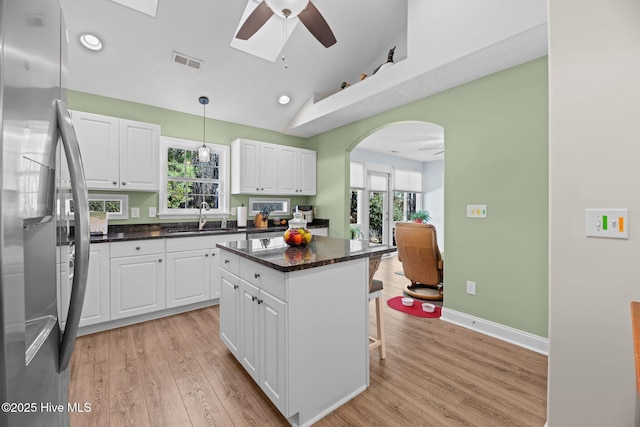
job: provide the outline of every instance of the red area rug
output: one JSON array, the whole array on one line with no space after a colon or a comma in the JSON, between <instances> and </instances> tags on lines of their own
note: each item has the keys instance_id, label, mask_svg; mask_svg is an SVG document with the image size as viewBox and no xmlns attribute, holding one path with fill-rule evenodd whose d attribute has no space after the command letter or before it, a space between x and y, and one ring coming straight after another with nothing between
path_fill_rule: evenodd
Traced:
<instances>
[{"instance_id":1,"label":"red area rug","mask_svg":"<svg viewBox=\"0 0 640 427\"><path fill-rule=\"evenodd\" d=\"M435 311L432 313L426 312L422 310L422 300L414 299L414 306L404 306L402 303L402 296L397 296L388 300L387 303L390 307L394 309L414 316L428 318L439 318L441 315L441 307L437 306L435 307Z\"/></svg>"}]
</instances>

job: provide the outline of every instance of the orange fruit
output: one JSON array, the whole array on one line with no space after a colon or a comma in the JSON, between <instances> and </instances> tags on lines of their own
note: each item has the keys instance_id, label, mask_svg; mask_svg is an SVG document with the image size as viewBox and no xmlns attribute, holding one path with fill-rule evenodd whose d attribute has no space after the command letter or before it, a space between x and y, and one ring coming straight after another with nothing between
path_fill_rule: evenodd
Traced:
<instances>
[{"instance_id":1,"label":"orange fruit","mask_svg":"<svg viewBox=\"0 0 640 427\"><path fill-rule=\"evenodd\" d=\"M296 245L297 245L301 244L303 240L303 236L300 234L296 234L298 235L295 235L293 240Z\"/></svg>"}]
</instances>

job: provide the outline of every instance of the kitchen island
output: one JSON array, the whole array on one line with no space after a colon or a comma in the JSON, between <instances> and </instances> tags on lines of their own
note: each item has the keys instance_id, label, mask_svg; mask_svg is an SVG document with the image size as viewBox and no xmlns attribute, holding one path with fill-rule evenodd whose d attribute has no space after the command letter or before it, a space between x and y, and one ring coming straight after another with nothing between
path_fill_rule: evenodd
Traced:
<instances>
[{"instance_id":1,"label":"kitchen island","mask_svg":"<svg viewBox=\"0 0 640 427\"><path fill-rule=\"evenodd\" d=\"M368 324L369 259L396 249L361 241L315 236L307 247L288 247L281 238L246 240L217 244L221 251L220 337L231 352L289 422L297 426L310 425L366 389L369 383Z\"/></svg>"}]
</instances>

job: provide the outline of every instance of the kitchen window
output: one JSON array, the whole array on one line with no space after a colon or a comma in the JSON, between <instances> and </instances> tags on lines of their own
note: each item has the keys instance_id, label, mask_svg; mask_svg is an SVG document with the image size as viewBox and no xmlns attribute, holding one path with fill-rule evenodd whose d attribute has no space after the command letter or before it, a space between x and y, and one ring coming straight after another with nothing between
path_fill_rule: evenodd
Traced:
<instances>
[{"instance_id":1,"label":"kitchen window","mask_svg":"<svg viewBox=\"0 0 640 427\"><path fill-rule=\"evenodd\" d=\"M211 149L211 158L209 162L199 162L198 157L198 149L202 143L182 139L163 137L161 149L161 162L162 180L160 190L160 216L189 217L198 214L202 202L206 202L210 208L207 214L229 215L230 150L228 146L213 144L205 144Z\"/></svg>"},{"instance_id":2,"label":"kitchen window","mask_svg":"<svg viewBox=\"0 0 640 427\"><path fill-rule=\"evenodd\" d=\"M88 195L89 212L106 212L107 218L112 220L119 219L128 219L128 195L112 194L98 194L92 193ZM69 192L68 197L65 194L65 217L69 219L73 218L74 210L73 201Z\"/></svg>"}]
</instances>

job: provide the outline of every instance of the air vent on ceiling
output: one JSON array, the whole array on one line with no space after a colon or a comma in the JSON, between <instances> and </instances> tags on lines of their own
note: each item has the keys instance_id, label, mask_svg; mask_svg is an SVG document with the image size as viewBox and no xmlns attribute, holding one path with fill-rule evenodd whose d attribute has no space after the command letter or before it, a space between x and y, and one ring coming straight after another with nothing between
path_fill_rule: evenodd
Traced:
<instances>
[{"instance_id":1,"label":"air vent on ceiling","mask_svg":"<svg viewBox=\"0 0 640 427\"><path fill-rule=\"evenodd\" d=\"M204 61L196 59L192 57L173 51L172 54L172 62L183 65L187 67L192 69L199 70L202 66Z\"/></svg>"}]
</instances>

